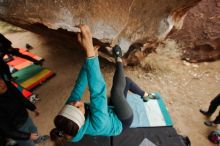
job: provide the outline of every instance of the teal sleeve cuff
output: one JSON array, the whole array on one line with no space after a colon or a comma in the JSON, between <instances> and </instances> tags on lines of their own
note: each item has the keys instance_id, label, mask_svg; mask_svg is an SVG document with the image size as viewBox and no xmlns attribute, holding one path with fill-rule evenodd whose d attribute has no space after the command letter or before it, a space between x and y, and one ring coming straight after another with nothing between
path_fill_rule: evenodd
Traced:
<instances>
[{"instance_id":1,"label":"teal sleeve cuff","mask_svg":"<svg viewBox=\"0 0 220 146\"><path fill-rule=\"evenodd\" d=\"M87 57L87 60L93 59L97 57L98 59L98 56L93 56L91 57Z\"/></svg>"}]
</instances>

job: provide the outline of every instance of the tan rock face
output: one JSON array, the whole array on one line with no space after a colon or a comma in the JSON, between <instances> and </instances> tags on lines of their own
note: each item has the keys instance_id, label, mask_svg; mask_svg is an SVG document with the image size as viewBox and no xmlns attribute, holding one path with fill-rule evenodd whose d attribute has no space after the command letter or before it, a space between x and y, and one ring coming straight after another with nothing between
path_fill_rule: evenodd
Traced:
<instances>
[{"instance_id":1,"label":"tan rock face","mask_svg":"<svg viewBox=\"0 0 220 146\"><path fill-rule=\"evenodd\" d=\"M91 28L95 38L96 38L113 45L119 43L122 48L124 53L129 52L125 55L126 57L127 64L135 64L139 63L142 57L137 56L147 56L147 54L155 49L160 41L164 40L173 28L180 29L182 26L185 15L187 11L201 0L123 0L70 0L0 0L0 18L8 22L22 26L38 23L43 24L49 28L54 29L62 28L75 33L77 30L74 26L79 24L81 22L88 24ZM138 46L138 48L134 47Z\"/></svg>"}]
</instances>

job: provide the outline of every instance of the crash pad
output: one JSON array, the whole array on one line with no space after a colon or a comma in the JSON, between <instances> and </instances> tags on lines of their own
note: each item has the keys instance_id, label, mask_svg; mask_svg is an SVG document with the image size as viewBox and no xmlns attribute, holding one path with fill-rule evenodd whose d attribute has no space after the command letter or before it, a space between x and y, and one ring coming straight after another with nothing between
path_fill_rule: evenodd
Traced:
<instances>
[{"instance_id":1,"label":"crash pad","mask_svg":"<svg viewBox=\"0 0 220 146\"><path fill-rule=\"evenodd\" d=\"M166 106L163 100L163 98L159 92L154 93L154 95L158 98L156 99L151 99L146 102L144 102L140 96L136 94L132 93L129 93L127 97L127 100L131 107L133 111L133 121L131 125L131 127L135 128L138 127L153 127L172 126L173 124L173 123L170 116Z\"/></svg>"},{"instance_id":2,"label":"crash pad","mask_svg":"<svg viewBox=\"0 0 220 146\"><path fill-rule=\"evenodd\" d=\"M20 84L22 87L28 89L26 90L30 90L37 86L51 77L55 75L52 71L48 69L38 65L33 64L29 66L12 74L12 76L16 78L16 83Z\"/></svg>"},{"instance_id":3,"label":"crash pad","mask_svg":"<svg viewBox=\"0 0 220 146\"><path fill-rule=\"evenodd\" d=\"M7 62L8 65L15 68L15 69L20 70L34 63L30 61L23 58L17 57L18 56L13 56L13 60L12 58L11 60ZM29 50L22 48L18 50L20 51L19 52L23 54L27 55L39 61L43 60L43 58L34 54L30 52L27 51Z\"/></svg>"}]
</instances>

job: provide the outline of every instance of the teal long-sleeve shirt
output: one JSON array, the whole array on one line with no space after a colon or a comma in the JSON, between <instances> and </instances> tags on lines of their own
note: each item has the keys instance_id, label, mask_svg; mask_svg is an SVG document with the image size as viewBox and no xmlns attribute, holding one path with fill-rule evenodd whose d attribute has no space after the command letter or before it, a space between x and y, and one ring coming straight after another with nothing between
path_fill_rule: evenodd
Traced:
<instances>
[{"instance_id":1,"label":"teal long-sleeve shirt","mask_svg":"<svg viewBox=\"0 0 220 146\"><path fill-rule=\"evenodd\" d=\"M122 124L115 113L114 112L112 108L107 105L106 86L106 84L103 77L100 69L98 57L94 57L92 58L88 58L82 67L70 96L67 101L67 103L68 103L81 100L83 94L87 86L88 85L90 93L90 103L89 108L90 112L86 118L85 123L79 130L77 134L71 141L76 142L82 139L82 138L85 134L93 136L112 136L119 135L122 131Z\"/></svg>"}]
</instances>

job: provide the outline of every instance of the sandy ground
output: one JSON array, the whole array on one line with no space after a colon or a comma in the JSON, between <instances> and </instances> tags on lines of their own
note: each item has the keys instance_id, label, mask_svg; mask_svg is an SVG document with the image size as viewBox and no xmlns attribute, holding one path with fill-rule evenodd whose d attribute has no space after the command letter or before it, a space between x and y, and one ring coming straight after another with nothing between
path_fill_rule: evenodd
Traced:
<instances>
[{"instance_id":1,"label":"sandy ground","mask_svg":"<svg viewBox=\"0 0 220 146\"><path fill-rule=\"evenodd\" d=\"M220 61L210 63L192 64L183 63L178 57L178 49L172 45L172 40L170 45L161 46L157 54L153 54L148 57L142 65L142 67L126 67L125 70L126 74L134 80L147 91L151 92L158 91L162 94L174 123L174 126L180 134L187 135L191 138L192 146L212 146L213 144L206 139L209 132L215 129L215 128L206 127L202 122L207 119L199 113L199 108L207 108L211 99L220 92L219 90L220 84ZM80 68L83 62L84 58L83 52L72 43L71 38L66 39L66 41L61 41L60 39L46 32L41 37L40 35L28 32L19 32L15 33L6 33L6 37L12 41L14 47L24 47L27 42L36 48L32 51L46 59L43 66L49 68L56 73L56 76L46 82L41 86L34 90L34 93L40 95L38 96L42 99L36 104L40 113L40 117L33 117L33 113L30 113L39 129L39 134L48 134L53 127L53 119L65 102L69 95ZM101 68L108 86L108 93L111 86L111 82L114 69L113 65L101 59ZM49 141L41 145L48 146L54 146L52 142ZM84 97L88 97L88 92L86 92ZM153 71L148 71L150 67ZM213 119L217 113L211 117Z\"/></svg>"}]
</instances>

